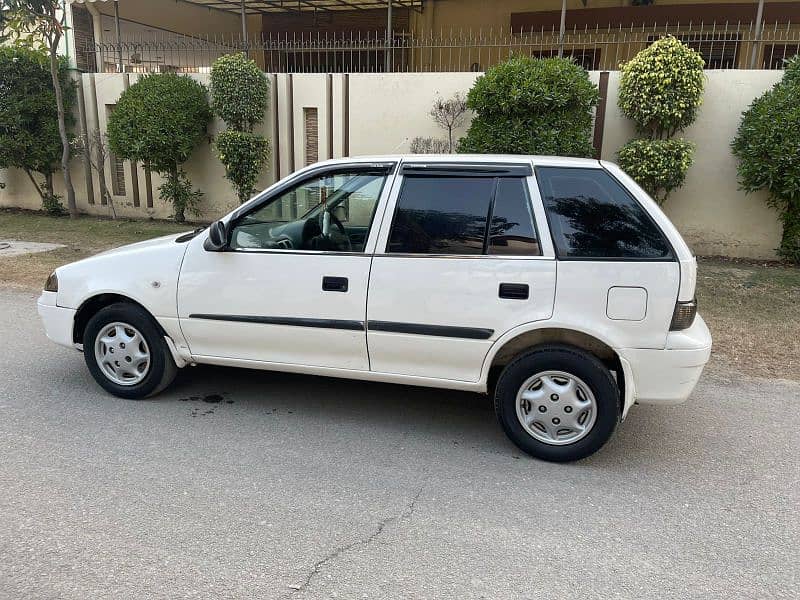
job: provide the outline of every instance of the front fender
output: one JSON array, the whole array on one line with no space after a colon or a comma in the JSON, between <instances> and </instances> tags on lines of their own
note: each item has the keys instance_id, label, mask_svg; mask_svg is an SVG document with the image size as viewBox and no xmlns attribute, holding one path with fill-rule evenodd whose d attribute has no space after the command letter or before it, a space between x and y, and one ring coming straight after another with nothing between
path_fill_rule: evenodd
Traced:
<instances>
[{"instance_id":1,"label":"front fender","mask_svg":"<svg viewBox=\"0 0 800 600\"><path fill-rule=\"evenodd\" d=\"M139 303L156 318L177 318L177 283L181 265L188 244L174 242L174 235L157 244L136 244L57 268L59 287L57 298L58 307L77 309L89 299L100 294L111 293L125 296Z\"/></svg>"}]
</instances>

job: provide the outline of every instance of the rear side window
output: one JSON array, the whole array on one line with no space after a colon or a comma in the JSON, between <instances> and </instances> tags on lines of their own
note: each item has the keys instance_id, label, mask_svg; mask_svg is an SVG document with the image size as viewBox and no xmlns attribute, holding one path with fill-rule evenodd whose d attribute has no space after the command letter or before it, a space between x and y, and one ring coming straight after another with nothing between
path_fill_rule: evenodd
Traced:
<instances>
[{"instance_id":1,"label":"rear side window","mask_svg":"<svg viewBox=\"0 0 800 600\"><path fill-rule=\"evenodd\" d=\"M406 175L404 179L391 231L387 251L393 253L475 255L489 254L500 255L537 255L541 253L533 221L525 179L520 177L496 177L422 176Z\"/></svg>"},{"instance_id":2,"label":"rear side window","mask_svg":"<svg viewBox=\"0 0 800 600\"><path fill-rule=\"evenodd\" d=\"M533 221L530 202L527 191L526 181L521 178L499 178L497 186L492 213L492 219L490 228L488 249L490 254L503 255L540 255L541 251Z\"/></svg>"},{"instance_id":3,"label":"rear side window","mask_svg":"<svg viewBox=\"0 0 800 600\"><path fill-rule=\"evenodd\" d=\"M489 207L494 188L494 178L472 177L465 178L453 177L427 177L405 176L388 245L389 252L399 253L452 254L470 255L483 253Z\"/></svg>"},{"instance_id":4,"label":"rear side window","mask_svg":"<svg viewBox=\"0 0 800 600\"><path fill-rule=\"evenodd\" d=\"M668 260L673 258L671 247L663 234L646 212L625 188L603 169L540 167L536 171L545 209L558 256L570 258Z\"/></svg>"}]
</instances>

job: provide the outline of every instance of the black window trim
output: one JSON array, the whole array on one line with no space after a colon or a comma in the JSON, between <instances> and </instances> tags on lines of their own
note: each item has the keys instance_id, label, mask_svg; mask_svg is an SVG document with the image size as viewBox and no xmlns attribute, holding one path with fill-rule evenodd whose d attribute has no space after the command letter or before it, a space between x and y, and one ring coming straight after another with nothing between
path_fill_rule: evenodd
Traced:
<instances>
[{"instance_id":1,"label":"black window trim","mask_svg":"<svg viewBox=\"0 0 800 600\"><path fill-rule=\"evenodd\" d=\"M512 260L553 259L544 254L532 196L528 183L528 178L533 176L533 172L529 165L520 165L527 167L528 175L514 174L497 175L484 172L479 174L465 175L457 169L453 169L440 172L428 171L419 174L412 172L407 174L403 165L398 176L401 178L390 221L383 253L376 252L374 256L404 258L461 258L474 259L483 258ZM475 254L455 254L392 252L389 249L393 227L396 219L400 201L405 184L406 178L445 177L459 178L469 176L494 179L487 217L486 229L481 253ZM525 194L533 227L539 248L539 254L524 255L520 254L511 255L507 254L490 254L489 249L491 223L494 211L496 195L500 178L522 179ZM490 165L494 163L480 163Z\"/></svg>"},{"instance_id":2,"label":"black window trim","mask_svg":"<svg viewBox=\"0 0 800 600\"><path fill-rule=\"evenodd\" d=\"M332 165L322 165L305 172L301 176L290 178L267 194L245 210L243 206L233 213L228 221L228 239L224 252L256 253L309 254L328 255L369 256L374 255L366 252L287 249L231 248L229 244L233 230L238 222L246 216L262 208L272 200L293 188L298 187L314 179L324 176L342 173L382 173L385 177L368 225L366 243L374 225L378 207L386 189L386 185L390 178L397 174L398 161L387 161L385 162L374 162L339 163Z\"/></svg>"},{"instance_id":3,"label":"black window trim","mask_svg":"<svg viewBox=\"0 0 800 600\"><path fill-rule=\"evenodd\" d=\"M602 166L596 167L548 164L549 165L535 165L534 172L536 183L541 199L556 260L567 262L641 262L664 263L678 262L677 254L671 241L649 212L634 194L606 168ZM661 258L633 257L583 257L561 256L556 241L551 222L550 214L545 203L545 196L540 183L541 182L539 171L543 168L573 169L584 171L598 170L604 172L615 181L629 198L639 206L655 229L661 234L669 249L671 255Z\"/></svg>"},{"instance_id":4,"label":"black window trim","mask_svg":"<svg viewBox=\"0 0 800 600\"><path fill-rule=\"evenodd\" d=\"M400 175L443 177L451 176L456 177L530 177L533 173L530 163L510 163L476 162L451 163L441 162L404 162L400 171Z\"/></svg>"}]
</instances>

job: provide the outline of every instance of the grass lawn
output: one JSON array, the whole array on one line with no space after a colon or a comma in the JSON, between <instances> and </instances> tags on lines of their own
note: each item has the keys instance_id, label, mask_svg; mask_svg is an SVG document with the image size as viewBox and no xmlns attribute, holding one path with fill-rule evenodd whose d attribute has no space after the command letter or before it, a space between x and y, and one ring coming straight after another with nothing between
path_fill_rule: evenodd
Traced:
<instances>
[{"instance_id":1,"label":"grass lawn","mask_svg":"<svg viewBox=\"0 0 800 600\"><path fill-rule=\"evenodd\" d=\"M697 294L700 312L707 321L714 337L714 363L729 366L751 375L800 380L800 269L782 265L749 263L700 258ZM191 230L192 224L179 225L163 221L148 221L112 220L89 217L75 219L51 217L33 212L0 209L0 238L66 244L65 248L43 253L18 257L0 258L0 285L38 290L55 267L116 246L167 234Z\"/></svg>"},{"instance_id":2,"label":"grass lawn","mask_svg":"<svg viewBox=\"0 0 800 600\"><path fill-rule=\"evenodd\" d=\"M65 247L48 252L0 259L0 284L33 289L41 289L48 275L57 267L114 247L164 235L192 230L196 226L192 224L180 225L166 221L114 220L92 217L73 219L66 217L52 217L38 212L0 209L0 240L18 240L64 244Z\"/></svg>"}]
</instances>

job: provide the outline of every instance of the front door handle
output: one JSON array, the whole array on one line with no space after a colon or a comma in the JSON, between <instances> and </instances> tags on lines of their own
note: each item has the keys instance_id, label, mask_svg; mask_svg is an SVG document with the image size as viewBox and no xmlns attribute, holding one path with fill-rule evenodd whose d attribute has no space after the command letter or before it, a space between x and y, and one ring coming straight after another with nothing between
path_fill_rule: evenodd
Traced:
<instances>
[{"instance_id":1,"label":"front door handle","mask_svg":"<svg viewBox=\"0 0 800 600\"><path fill-rule=\"evenodd\" d=\"M324 276L322 282L322 291L343 292L348 292L348 278L344 277Z\"/></svg>"},{"instance_id":2,"label":"front door handle","mask_svg":"<svg viewBox=\"0 0 800 600\"><path fill-rule=\"evenodd\" d=\"M527 300L529 297L529 284L511 283L501 283L499 286L499 298L510 299Z\"/></svg>"}]
</instances>

